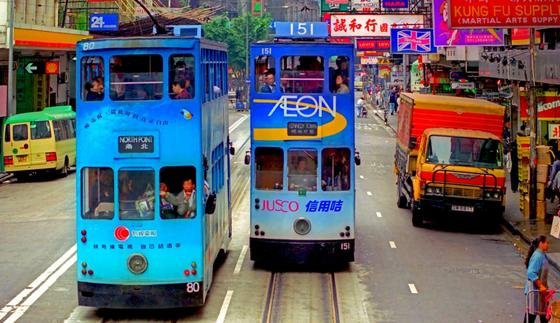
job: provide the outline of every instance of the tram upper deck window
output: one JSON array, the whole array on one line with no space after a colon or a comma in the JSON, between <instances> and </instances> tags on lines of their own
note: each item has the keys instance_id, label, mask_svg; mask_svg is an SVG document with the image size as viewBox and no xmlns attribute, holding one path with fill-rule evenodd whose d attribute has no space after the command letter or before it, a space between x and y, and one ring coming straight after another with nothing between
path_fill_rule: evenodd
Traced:
<instances>
[{"instance_id":1,"label":"tram upper deck window","mask_svg":"<svg viewBox=\"0 0 560 323\"><path fill-rule=\"evenodd\" d=\"M119 219L149 220L154 218L154 209L155 193L154 189L155 177L155 173L153 170L135 169L121 169L118 174L119 204Z\"/></svg>"},{"instance_id":2,"label":"tram upper deck window","mask_svg":"<svg viewBox=\"0 0 560 323\"><path fill-rule=\"evenodd\" d=\"M256 174L255 185L256 189L265 190L283 190L283 162L284 164L283 156L284 154L283 149L279 148L261 147L255 148Z\"/></svg>"},{"instance_id":3,"label":"tram upper deck window","mask_svg":"<svg viewBox=\"0 0 560 323\"><path fill-rule=\"evenodd\" d=\"M350 149L346 148L327 148L322 151L321 186L323 191L348 191L350 188Z\"/></svg>"},{"instance_id":4,"label":"tram upper deck window","mask_svg":"<svg viewBox=\"0 0 560 323\"><path fill-rule=\"evenodd\" d=\"M324 72L323 57L319 56L284 56L281 60L280 88L283 93L319 93L323 92L324 80Z\"/></svg>"},{"instance_id":5,"label":"tram upper deck window","mask_svg":"<svg viewBox=\"0 0 560 323\"><path fill-rule=\"evenodd\" d=\"M110 168L95 168L84 168L81 173L82 183L81 191L82 199L82 217L88 219L112 219L114 215L114 183L113 170Z\"/></svg>"},{"instance_id":6,"label":"tram upper deck window","mask_svg":"<svg viewBox=\"0 0 560 323\"><path fill-rule=\"evenodd\" d=\"M317 151L313 149L290 149L288 152L288 183L290 191L297 191L300 189L304 189L307 191L317 191Z\"/></svg>"},{"instance_id":7,"label":"tram upper deck window","mask_svg":"<svg viewBox=\"0 0 560 323\"><path fill-rule=\"evenodd\" d=\"M83 101L96 101L103 100L104 96L104 71L103 58L95 56L89 56L87 57L83 57L81 61L81 67L82 73L81 77L82 89L81 96Z\"/></svg>"},{"instance_id":8,"label":"tram upper deck window","mask_svg":"<svg viewBox=\"0 0 560 323\"><path fill-rule=\"evenodd\" d=\"M163 90L163 61L161 55L122 55L111 57L110 64L110 98L113 100L158 100L162 98Z\"/></svg>"},{"instance_id":9,"label":"tram upper deck window","mask_svg":"<svg viewBox=\"0 0 560 323\"><path fill-rule=\"evenodd\" d=\"M196 171L195 167L189 166L182 166L180 167L165 167L161 169L160 174L159 193L160 217L163 219L188 219L195 218L197 214L196 205L196 192L197 188L196 181ZM198 186L205 189L206 196L208 194L206 185Z\"/></svg>"},{"instance_id":10,"label":"tram upper deck window","mask_svg":"<svg viewBox=\"0 0 560 323\"><path fill-rule=\"evenodd\" d=\"M332 93L342 94L350 92L349 85L349 60L347 56L332 56L329 61L329 86Z\"/></svg>"},{"instance_id":11,"label":"tram upper deck window","mask_svg":"<svg viewBox=\"0 0 560 323\"><path fill-rule=\"evenodd\" d=\"M255 78L256 91L260 93L272 93L276 92L276 75L274 65L274 57L270 56L258 56L255 61Z\"/></svg>"},{"instance_id":12,"label":"tram upper deck window","mask_svg":"<svg viewBox=\"0 0 560 323\"><path fill-rule=\"evenodd\" d=\"M169 96L173 99L189 99L194 98L195 93L194 91L195 87L194 72L195 61L193 55L188 55L185 54L181 55L174 55L169 58Z\"/></svg>"}]
</instances>

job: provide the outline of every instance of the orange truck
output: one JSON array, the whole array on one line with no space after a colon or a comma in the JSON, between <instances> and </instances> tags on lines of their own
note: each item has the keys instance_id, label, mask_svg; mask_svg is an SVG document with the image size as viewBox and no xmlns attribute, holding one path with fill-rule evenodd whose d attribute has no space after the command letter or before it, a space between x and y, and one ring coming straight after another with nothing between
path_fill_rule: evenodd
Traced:
<instances>
[{"instance_id":1,"label":"orange truck","mask_svg":"<svg viewBox=\"0 0 560 323\"><path fill-rule=\"evenodd\" d=\"M502 137L505 110L503 106L484 100L457 97L409 93L401 93L398 114L397 142L395 157L395 171L397 176L398 208L412 208L412 225L421 227L425 221L438 215L445 216L459 214L477 217L496 223L501 219L505 206L505 196L506 192Z\"/></svg>"}]
</instances>

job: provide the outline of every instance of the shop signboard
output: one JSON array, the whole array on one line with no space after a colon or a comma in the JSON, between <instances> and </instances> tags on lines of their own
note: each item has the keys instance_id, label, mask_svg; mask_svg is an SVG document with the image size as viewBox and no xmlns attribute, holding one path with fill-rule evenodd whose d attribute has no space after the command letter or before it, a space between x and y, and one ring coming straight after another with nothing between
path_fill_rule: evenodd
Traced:
<instances>
[{"instance_id":1,"label":"shop signboard","mask_svg":"<svg viewBox=\"0 0 560 323\"><path fill-rule=\"evenodd\" d=\"M382 0L382 7L386 9L404 8L408 8L409 4L408 5L408 0Z\"/></svg>"},{"instance_id":2,"label":"shop signboard","mask_svg":"<svg viewBox=\"0 0 560 323\"><path fill-rule=\"evenodd\" d=\"M356 39L356 50L359 51L371 51L369 50L378 51L386 51L390 50L390 38L371 38L367 39Z\"/></svg>"},{"instance_id":3,"label":"shop signboard","mask_svg":"<svg viewBox=\"0 0 560 323\"><path fill-rule=\"evenodd\" d=\"M379 9L379 0L352 0L352 10L354 10L358 12L371 12L375 10L375 9Z\"/></svg>"},{"instance_id":4,"label":"shop signboard","mask_svg":"<svg viewBox=\"0 0 560 323\"><path fill-rule=\"evenodd\" d=\"M523 27L544 28L554 28L560 26L560 2L557 0L526 0L522 1L516 0L449 0L449 7L453 9L449 13L450 27L455 29L460 28L519 28Z\"/></svg>"},{"instance_id":5,"label":"shop signboard","mask_svg":"<svg viewBox=\"0 0 560 323\"><path fill-rule=\"evenodd\" d=\"M433 21L435 40L435 46L457 46L461 45L470 46L502 46L504 43L504 33L502 29L482 29L456 30L449 28L449 20L450 12L447 0L433 0Z\"/></svg>"},{"instance_id":6,"label":"shop signboard","mask_svg":"<svg viewBox=\"0 0 560 323\"><path fill-rule=\"evenodd\" d=\"M560 120L560 95L555 91L547 91L545 92L541 92L537 94L536 99L537 103L538 119L543 121L552 120ZM520 94L520 115L524 120L529 118L528 108L529 110L528 97L527 92Z\"/></svg>"},{"instance_id":7,"label":"shop signboard","mask_svg":"<svg viewBox=\"0 0 560 323\"><path fill-rule=\"evenodd\" d=\"M553 124L549 124L548 127L548 138L551 139L560 139L560 124L555 123Z\"/></svg>"},{"instance_id":8,"label":"shop signboard","mask_svg":"<svg viewBox=\"0 0 560 323\"><path fill-rule=\"evenodd\" d=\"M335 11L348 11L349 9L349 0L321 0L321 8L322 12Z\"/></svg>"},{"instance_id":9,"label":"shop signboard","mask_svg":"<svg viewBox=\"0 0 560 323\"><path fill-rule=\"evenodd\" d=\"M390 37L390 30L393 28L424 28L423 15L405 14L360 14L356 15L350 14L331 14L330 21L330 32L331 36L355 37Z\"/></svg>"}]
</instances>

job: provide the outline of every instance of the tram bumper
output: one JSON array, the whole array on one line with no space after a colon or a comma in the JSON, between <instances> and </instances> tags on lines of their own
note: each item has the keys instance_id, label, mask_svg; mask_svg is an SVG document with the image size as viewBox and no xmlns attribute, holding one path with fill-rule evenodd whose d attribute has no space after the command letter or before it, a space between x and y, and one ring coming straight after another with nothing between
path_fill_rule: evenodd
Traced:
<instances>
[{"instance_id":1,"label":"tram bumper","mask_svg":"<svg viewBox=\"0 0 560 323\"><path fill-rule=\"evenodd\" d=\"M202 288L197 292L187 293L186 283L174 284L146 285L127 285L105 284L78 282L78 304L84 306L89 306L99 308L119 309L138 308L151 309L174 308L195 307L202 306L204 303ZM199 286L203 286L203 282L199 281Z\"/></svg>"},{"instance_id":2,"label":"tram bumper","mask_svg":"<svg viewBox=\"0 0 560 323\"><path fill-rule=\"evenodd\" d=\"M354 261L354 255L355 243L354 239L338 240L300 241L250 238L250 250L251 260L259 262L270 263L314 264L330 264L345 263Z\"/></svg>"}]
</instances>

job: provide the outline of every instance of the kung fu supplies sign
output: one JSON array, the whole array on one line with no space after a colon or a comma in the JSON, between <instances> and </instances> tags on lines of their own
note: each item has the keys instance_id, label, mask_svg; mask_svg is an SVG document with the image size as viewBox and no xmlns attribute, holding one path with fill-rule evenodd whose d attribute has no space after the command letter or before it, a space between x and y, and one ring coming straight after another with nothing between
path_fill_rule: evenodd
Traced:
<instances>
[{"instance_id":1,"label":"kung fu supplies sign","mask_svg":"<svg viewBox=\"0 0 560 323\"><path fill-rule=\"evenodd\" d=\"M449 0L449 7L451 8L450 19L450 24L451 28L510 28L535 27L558 27L560 24L560 0Z\"/></svg>"},{"instance_id":2,"label":"kung fu supplies sign","mask_svg":"<svg viewBox=\"0 0 560 323\"><path fill-rule=\"evenodd\" d=\"M424 24L423 19L423 15L410 15L364 14L353 15L351 14L331 14L330 35L334 37L342 36L343 37L390 37L390 32L391 28L423 28Z\"/></svg>"}]
</instances>

